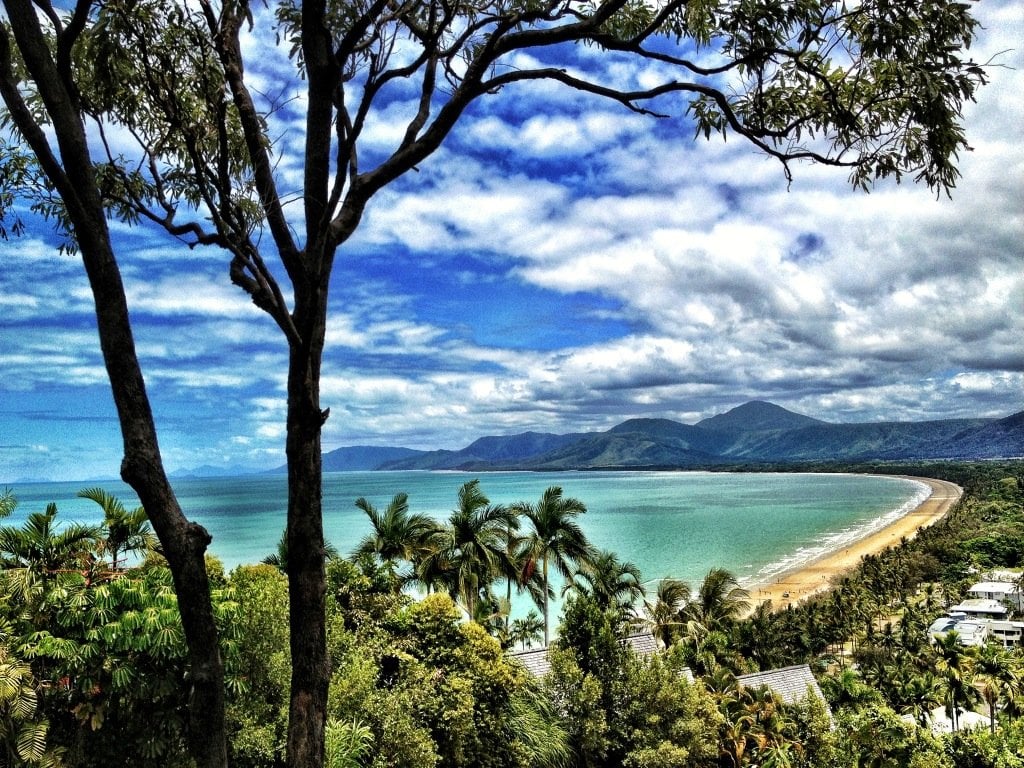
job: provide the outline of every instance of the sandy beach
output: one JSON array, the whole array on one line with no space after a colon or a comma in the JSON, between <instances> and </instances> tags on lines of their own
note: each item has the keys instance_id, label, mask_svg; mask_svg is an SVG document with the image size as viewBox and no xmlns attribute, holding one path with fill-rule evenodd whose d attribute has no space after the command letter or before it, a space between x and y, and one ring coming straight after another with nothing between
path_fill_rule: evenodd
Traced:
<instances>
[{"instance_id":1,"label":"sandy beach","mask_svg":"<svg viewBox=\"0 0 1024 768\"><path fill-rule=\"evenodd\" d=\"M782 575L771 583L754 585L749 588L752 607L771 599L773 608L782 609L828 589L835 578L857 566L863 556L877 553L900 542L901 538L913 538L919 528L930 526L942 518L961 497L963 489L951 483L927 478L908 478L927 484L931 489L931 495L917 507L888 526L819 559Z\"/></svg>"}]
</instances>

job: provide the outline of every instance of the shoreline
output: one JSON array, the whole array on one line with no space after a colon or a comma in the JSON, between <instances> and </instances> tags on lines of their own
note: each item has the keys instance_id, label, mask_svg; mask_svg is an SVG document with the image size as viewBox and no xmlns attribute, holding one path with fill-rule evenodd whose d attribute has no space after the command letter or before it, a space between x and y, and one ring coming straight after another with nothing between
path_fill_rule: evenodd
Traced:
<instances>
[{"instance_id":1,"label":"shoreline","mask_svg":"<svg viewBox=\"0 0 1024 768\"><path fill-rule=\"evenodd\" d=\"M864 556L876 554L890 547L899 545L901 538L912 539L920 528L930 526L942 519L962 496L962 488L950 482L928 478L898 476L925 484L930 488L930 493L920 504L886 526L835 551L825 554L813 561L803 564L783 573L766 583L755 583L746 588L750 594L751 612L764 602L770 601L772 610L777 611L800 603L813 596L829 590L838 577L854 569Z\"/></svg>"}]
</instances>

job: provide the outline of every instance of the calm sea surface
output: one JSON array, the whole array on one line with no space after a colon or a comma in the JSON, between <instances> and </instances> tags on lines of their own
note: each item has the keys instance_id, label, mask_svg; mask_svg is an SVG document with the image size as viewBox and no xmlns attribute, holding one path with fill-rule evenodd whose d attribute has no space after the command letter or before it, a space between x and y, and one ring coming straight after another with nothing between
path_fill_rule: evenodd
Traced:
<instances>
[{"instance_id":1,"label":"calm sea surface","mask_svg":"<svg viewBox=\"0 0 1024 768\"><path fill-rule=\"evenodd\" d=\"M781 572L839 548L905 513L928 495L924 484L901 479L853 475L667 472L470 473L444 472L370 472L325 474L325 528L328 539L345 555L370 531L366 516L352 504L360 496L383 509L397 491L408 493L411 510L444 520L455 506L459 485L477 477L492 503L536 502L546 486L561 485L565 495L581 499L589 509L580 521L591 541L638 565L646 581L672 576L696 584L711 567L726 567L748 584L768 581ZM239 564L257 562L274 551L285 525L286 481L284 475L178 480L174 484L185 512L208 528L213 537L212 551L229 569ZM18 525L29 512L43 510L49 501L58 504L58 521L97 522L103 518L96 503L75 497L83 483L38 483L12 487L19 504L13 516L0 524ZM99 484L132 508L139 503L132 490L117 481Z\"/></svg>"}]
</instances>

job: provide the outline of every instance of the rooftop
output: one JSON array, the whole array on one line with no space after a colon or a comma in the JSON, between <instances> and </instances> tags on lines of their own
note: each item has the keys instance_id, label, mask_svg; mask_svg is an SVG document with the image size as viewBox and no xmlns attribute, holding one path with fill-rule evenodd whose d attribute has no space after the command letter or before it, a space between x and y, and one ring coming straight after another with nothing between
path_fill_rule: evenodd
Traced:
<instances>
[{"instance_id":1,"label":"rooftop","mask_svg":"<svg viewBox=\"0 0 1024 768\"><path fill-rule=\"evenodd\" d=\"M995 581L983 581L975 584L969 588L968 592L977 592L1011 594L1015 594L1018 590L1017 585L1012 583Z\"/></svg>"},{"instance_id":2,"label":"rooftop","mask_svg":"<svg viewBox=\"0 0 1024 768\"><path fill-rule=\"evenodd\" d=\"M1003 604L996 600L987 598L975 598L964 600L959 604L950 608L950 612L961 612L969 614L986 614L998 616L1004 616L1008 613L1008 609Z\"/></svg>"},{"instance_id":3,"label":"rooftop","mask_svg":"<svg viewBox=\"0 0 1024 768\"><path fill-rule=\"evenodd\" d=\"M816 697L828 706L816 679L807 664L793 666L737 676L737 681L749 688L768 687L774 692L787 704L795 704L806 700L809 694Z\"/></svg>"},{"instance_id":4,"label":"rooftop","mask_svg":"<svg viewBox=\"0 0 1024 768\"><path fill-rule=\"evenodd\" d=\"M521 662L529 673L536 677L544 677L550 670L550 665L547 646L536 649L509 652L508 656ZM658 641L649 632L628 636L622 641L624 645L632 650L640 656L649 656L658 651L659 647Z\"/></svg>"}]
</instances>

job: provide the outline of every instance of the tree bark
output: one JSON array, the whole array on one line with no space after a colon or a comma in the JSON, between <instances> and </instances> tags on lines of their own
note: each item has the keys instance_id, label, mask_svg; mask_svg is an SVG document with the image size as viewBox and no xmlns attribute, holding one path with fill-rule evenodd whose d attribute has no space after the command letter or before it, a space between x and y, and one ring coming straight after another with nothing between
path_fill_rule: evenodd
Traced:
<instances>
[{"instance_id":1,"label":"tree bark","mask_svg":"<svg viewBox=\"0 0 1024 768\"><path fill-rule=\"evenodd\" d=\"M121 469L122 478L136 491L157 533L172 572L188 650L189 720L188 737L191 753L201 768L221 768L227 765L223 669L205 562L205 551L211 539L205 528L185 518L164 470L158 443L156 429L136 352L120 273L105 237L79 236L79 243L95 300L100 340L124 440L124 457ZM96 224L95 220L76 225L76 233Z\"/></svg>"},{"instance_id":2,"label":"tree bark","mask_svg":"<svg viewBox=\"0 0 1024 768\"><path fill-rule=\"evenodd\" d=\"M305 285L297 286L295 318L301 341L290 346L286 447L289 483L287 528L292 672L287 745L287 765L293 768L322 768L325 759L324 738L330 669L326 641L326 591L325 552L322 519L322 466L321 429L326 416L320 409L319 391L321 363L326 324L327 288L312 276Z\"/></svg>"}]
</instances>

